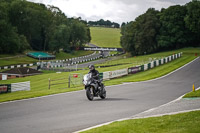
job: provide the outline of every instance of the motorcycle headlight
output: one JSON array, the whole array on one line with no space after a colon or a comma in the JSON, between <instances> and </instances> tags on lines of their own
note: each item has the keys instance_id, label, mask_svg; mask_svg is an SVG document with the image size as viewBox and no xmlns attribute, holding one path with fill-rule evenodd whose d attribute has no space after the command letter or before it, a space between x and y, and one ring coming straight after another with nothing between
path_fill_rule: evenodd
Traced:
<instances>
[{"instance_id":1,"label":"motorcycle headlight","mask_svg":"<svg viewBox=\"0 0 200 133\"><path fill-rule=\"evenodd\" d=\"M87 83L87 81L83 81L83 84L86 85Z\"/></svg>"},{"instance_id":2,"label":"motorcycle headlight","mask_svg":"<svg viewBox=\"0 0 200 133\"><path fill-rule=\"evenodd\" d=\"M84 85L87 85L91 83L91 81L84 81Z\"/></svg>"}]
</instances>

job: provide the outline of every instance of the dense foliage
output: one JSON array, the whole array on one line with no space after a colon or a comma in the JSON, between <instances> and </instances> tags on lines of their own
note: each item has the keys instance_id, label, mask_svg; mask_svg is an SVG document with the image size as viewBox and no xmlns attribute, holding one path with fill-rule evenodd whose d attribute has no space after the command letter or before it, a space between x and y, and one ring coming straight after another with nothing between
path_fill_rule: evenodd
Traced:
<instances>
[{"instance_id":1,"label":"dense foliage","mask_svg":"<svg viewBox=\"0 0 200 133\"><path fill-rule=\"evenodd\" d=\"M101 19L97 21L90 21L89 20L88 25L93 26L102 26L106 27L119 28L120 26L118 23L112 22L108 20L104 21L106 20Z\"/></svg>"},{"instance_id":2,"label":"dense foliage","mask_svg":"<svg viewBox=\"0 0 200 133\"><path fill-rule=\"evenodd\" d=\"M122 24L121 33L122 34L120 42L121 46L128 52L129 52L133 55L138 55L147 54L159 51L168 50L186 47L193 46L200 46L200 1L194 0L182 6L178 5L172 6L166 9L162 9L161 11L157 11L153 8L148 9L145 13L136 18L135 21L130 22L126 24L124 23Z\"/></svg>"},{"instance_id":3,"label":"dense foliage","mask_svg":"<svg viewBox=\"0 0 200 133\"><path fill-rule=\"evenodd\" d=\"M67 18L65 15L59 8L52 6L47 6L40 4L29 2L25 0L0 0L0 53L15 53L22 52L27 49L39 50L40 51L45 51L49 50L55 52L59 52L60 49L64 49L65 51L69 51L69 47L81 46L91 40L89 28L86 23L78 18L79 19Z\"/></svg>"}]
</instances>

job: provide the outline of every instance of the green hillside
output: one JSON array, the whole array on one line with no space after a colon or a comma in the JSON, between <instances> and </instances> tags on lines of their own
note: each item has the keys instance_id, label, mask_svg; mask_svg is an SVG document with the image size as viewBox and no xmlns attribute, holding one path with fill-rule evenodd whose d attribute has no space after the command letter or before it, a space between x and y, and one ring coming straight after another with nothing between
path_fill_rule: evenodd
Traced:
<instances>
[{"instance_id":1,"label":"green hillside","mask_svg":"<svg viewBox=\"0 0 200 133\"><path fill-rule=\"evenodd\" d=\"M112 47L121 48L120 43L120 38L121 34L120 33L120 29L115 28L111 28L95 27L90 27L91 37L92 38L91 43L101 47Z\"/></svg>"}]
</instances>

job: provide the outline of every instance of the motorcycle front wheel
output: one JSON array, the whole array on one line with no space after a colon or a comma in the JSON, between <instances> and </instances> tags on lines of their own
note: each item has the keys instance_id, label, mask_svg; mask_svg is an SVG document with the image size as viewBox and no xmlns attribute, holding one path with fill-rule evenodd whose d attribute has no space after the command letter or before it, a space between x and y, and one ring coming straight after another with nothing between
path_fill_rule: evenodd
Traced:
<instances>
[{"instance_id":1,"label":"motorcycle front wheel","mask_svg":"<svg viewBox=\"0 0 200 133\"><path fill-rule=\"evenodd\" d=\"M88 100L92 101L94 97L94 95L92 87L88 87L86 90L86 95L88 99Z\"/></svg>"}]
</instances>

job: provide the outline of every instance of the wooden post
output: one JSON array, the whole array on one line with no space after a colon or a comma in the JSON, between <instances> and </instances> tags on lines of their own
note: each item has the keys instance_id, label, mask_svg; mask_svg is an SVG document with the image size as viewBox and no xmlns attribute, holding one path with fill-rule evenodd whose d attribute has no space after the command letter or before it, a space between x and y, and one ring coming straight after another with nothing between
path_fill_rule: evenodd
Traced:
<instances>
[{"instance_id":1,"label":"wooden post","mask_svg":"<svg viewBox=\"0 0 200 133\"><path fill-rule=\"evenodd\" d=\"M70 74L69 76L68 87L69 89L70 87Z\"/></svg>"},{"instance_id":2,"label":"wooden post","mask_svg":"<svg viewBox=\"0 0 200 133\"><path fill-rule=\"evenodd\" d=\"M50 88L50 77L49 79L49 90Z\"/></svg>"}]
</instances>

